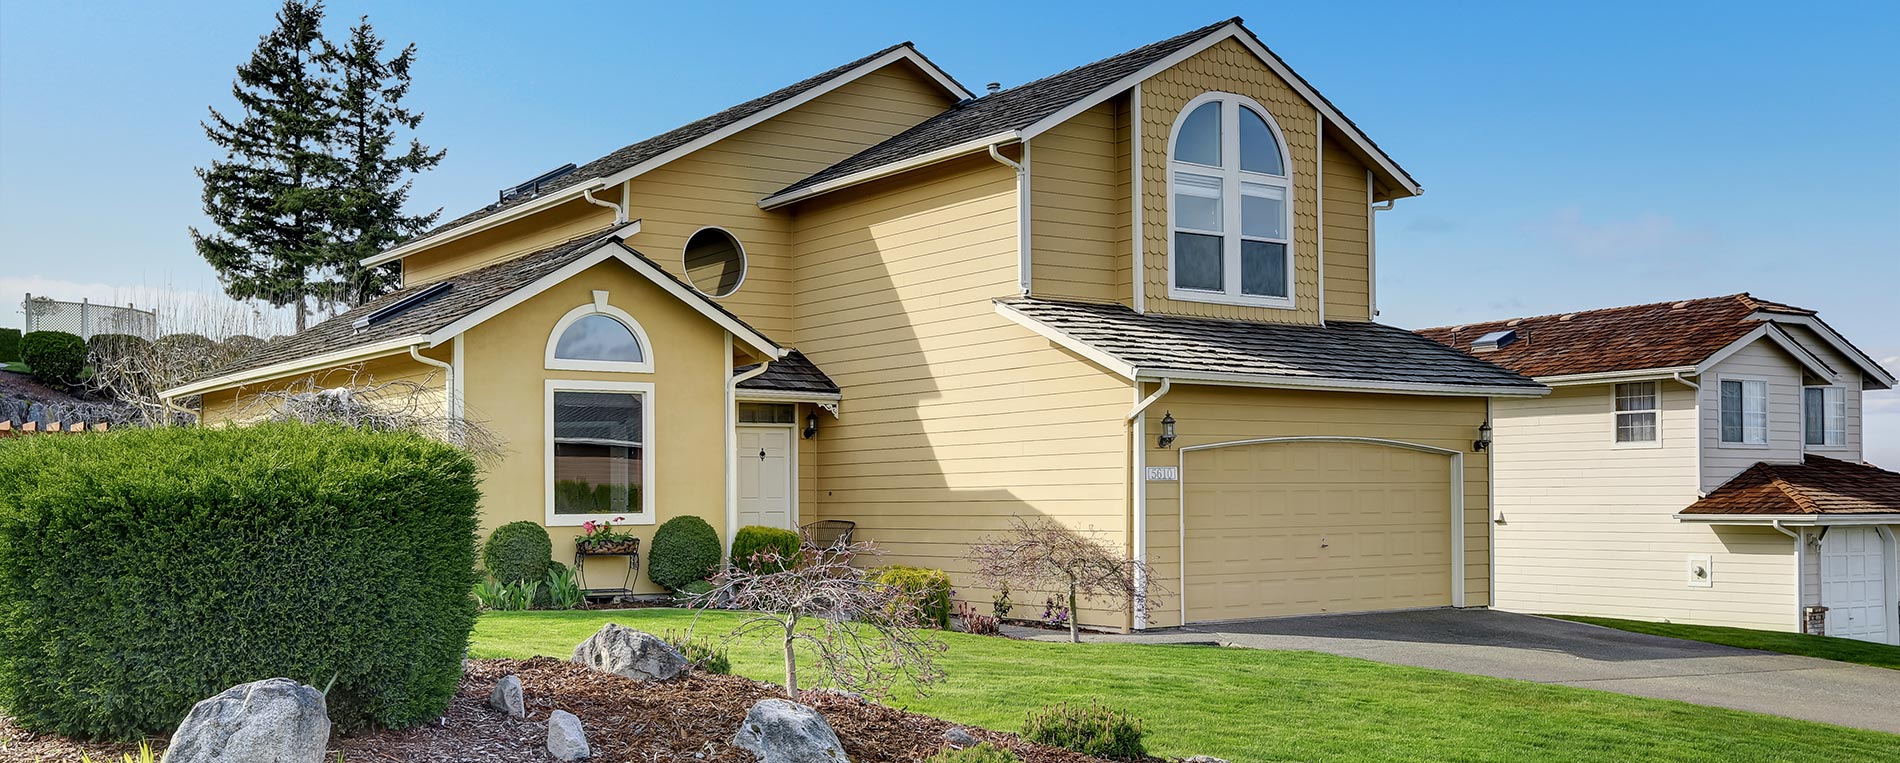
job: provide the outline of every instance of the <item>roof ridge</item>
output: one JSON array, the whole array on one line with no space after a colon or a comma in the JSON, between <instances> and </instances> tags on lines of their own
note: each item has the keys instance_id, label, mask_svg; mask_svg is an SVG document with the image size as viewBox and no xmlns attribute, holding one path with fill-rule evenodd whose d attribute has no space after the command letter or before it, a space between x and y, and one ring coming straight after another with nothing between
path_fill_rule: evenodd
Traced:
<instances>
[{"instance_id":1,"label":"roof ridge","mask_svg":"<svg viewBox=\"0 0 1900 763\"><path fill-rule=\"evenodd\" d=\"M1757 466L1762 468L1770 477L1769 484L1787 497L1802 513L1821 513L1820 507L1809 497L1766 462L1759 462Z\"/></svg>"},{"instance_id":2,"label":"roof ridge","mask_svg":"<svg viewBox=\"0 0 1900 763\"><path fill-rule=\"evenodd\" d=\"M1580 316L1618 311L1657 307L1665 305L1714 302L1745 297L1747 293L1742 293L1685 299L1665 300L1636 304L1583 309L1527 316L1519 316L1468 321L1458 324L1450 324L1417 329L1417 331L1450 331L1476 325L1559 318L1566 316Z\"/></svg>"},{"instance_id":3,"label":"roof ridge","mask_svg":"<svg viewBox=\"0 0 1900 763\"><path fill-rule=\"evenodd\" d=\"M1084 69L1133 54L1146 49L1165 45L1179 40L1185 37L1201 37L1229 24L1239 24L1243 21L1240 16L1234 16L1227 19L1160 40L1147 43L1079 65L1075 66L1008 88L984 96L973 101L1019 90Z\"/></svg>"}]
</instances>

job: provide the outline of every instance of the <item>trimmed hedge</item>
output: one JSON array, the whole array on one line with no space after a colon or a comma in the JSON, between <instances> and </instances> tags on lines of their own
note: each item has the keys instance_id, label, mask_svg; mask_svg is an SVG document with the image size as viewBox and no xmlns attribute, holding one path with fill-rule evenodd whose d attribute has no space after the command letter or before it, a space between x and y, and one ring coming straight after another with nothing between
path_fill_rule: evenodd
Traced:
<instances>
[{"instance_id":1,"label":"trimmed hedge","mask_svg":"<svg viewBox=\"0 0 1900 763\"><path fill-rule=\"evenodd\" d=\"M78 383L83 373L87 356L86 343L75 334L53 331L36 331L25 334L22 339L20 357L29 367L34 377L46 383L64 386Z\"/></svg>"},{"instance_id":2,"label":"trimmed hedge","mask_svg":"<svg viewBox=\"0 0 1900 763\"><path fill-rule=\"evenodd\" d=\"M670 590L677 591L689 583L705 579L714 573L720 562L722 545L716 531L704 520L694 515L683 515L666 521L656 530L651 547L648 574L649 579Z\"/></svg>"},{"instance_id":3,"label":"trimmed hedge","mask_svg":"<svg viewBox=\"0 0 1900 763\"><path fill-rule=\"evenodd\" d=\"M753 564L753 555L764 550L774 550L782 561L769 571L780 571L788 564L797 560L800 551L801 539L798 533L790 530L763 526L747 526L741 528L735 535L731 552L732 563L736 566L756 572L761 571Z\"/></svg>"},{"instance_id":4,"label":"trimmed hedge","mask_svg":"<svg viewBox=\"0 0 1900 763\"><path fill-rule=\"evenodd\" d=\"M15 361L21 359L20 355L22 334L20 329L12 328L0 328L0 363Z\"/></svg>"},{"instance_id":5,"label":"trimmed hedge","mask_svg":"<svg viewBox=\"0 0 1900 763\"><path fill-rule=\"evenodd\" d=\"M877 581L895 587L910 595L922 611L924 621L940 628L949 628L952 605L951 600L953 590L949 576L942 570L895 565L880 570Z\"/></svg>"},{"instance_id":6,"label":"trimmed hedge","mask_svg":"<svg viewBox=\"0 0 1900 763\"><path fill-rule=\"evenodd\" d=\"M529 521L519 521L500 526L489 536L482 549L482 564L485 571L497 581L506 584L516 584L526 581L545 581L552 562L552 543L547 530L537 523Z\"/></svg>"},{"instance_id":7,"label":"trimmed hedge","mask_svg":"<svg viewBox=\"0 0 1900 763\"><path fill-rule=\"evenodd\" d=\"M239 428L131 429L81 437L30 437L0 442L0 567L0 705L25 728L83 738L121 738L168 733L196 702L239 683L281 676L324 688L331 717L343 730L368 724L402 728L439 716L453 697L475 617L476 465L465 453L417 435L295 424L270 424Z\"/></svg>"}]
</instances>

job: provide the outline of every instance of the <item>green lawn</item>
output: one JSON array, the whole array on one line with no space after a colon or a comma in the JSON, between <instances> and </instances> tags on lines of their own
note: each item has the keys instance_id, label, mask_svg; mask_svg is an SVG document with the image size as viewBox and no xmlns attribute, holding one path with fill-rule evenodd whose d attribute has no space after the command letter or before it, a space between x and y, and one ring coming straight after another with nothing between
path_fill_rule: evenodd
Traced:
<instances>
[{"instance_id":1,"label":"green lawn","mask_svg":"<svg viewBox=\"0 0 1900 763\"><path fill-rule=\"evenodd\" d=\"M1550 616L1560 619L1629 631L1745 648L1848 662L1900 670L1900 647L1841 638L1730 627L1675 624L1580 616Z\"/></svg>"},{"instance_id":2,"label":"green lawn","mask_svg":"<svg viewBox=\"0 0 1900 763\"><path fill-rule=\"evenodd\" d=\"M1213 755L1236 761L1349 761L1440 760L1521 762L1530 760L1595 761L1893 761L1900 737L1683 703L1385 664L1317 653L1245 650L1223 647L1044 643L945 633L949 650L940 660L950 677L921 699L903 690L889 703L954 721L1004 730L1018 730L1027 710L1058 700L1100 698L1145 718L1149 751L1162 756ZM477 658L567 657L575 644L609 621L655 633L688 628L694 613L666 608L609 612L492 613L481 617L470 653ZM740 643L731 655L735 673L769 681L783 676L768 643ZM708 612L697 625L699 634L723 635L736 616Z\"/></svg>"}]
</instances>

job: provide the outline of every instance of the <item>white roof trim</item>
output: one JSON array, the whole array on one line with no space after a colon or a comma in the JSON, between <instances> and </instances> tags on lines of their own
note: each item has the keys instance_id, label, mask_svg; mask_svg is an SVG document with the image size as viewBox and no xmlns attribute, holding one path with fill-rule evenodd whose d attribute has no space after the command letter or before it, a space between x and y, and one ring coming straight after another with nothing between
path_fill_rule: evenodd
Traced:
<instances>
[{"instance_id":1,"label":"white roof trim","mask_svg":"<svg viewBox=\"0 0 1900 763\"><path fill-rule=\"evenodd\" d=\"M410 347L428 342L424 335L413 335L382 342L289 360L201 380L163 391L160 396L166 398L194 395L239 384L275 378L300 371L329 367L337 364L373 358L402 352Z\"/></svg>"},{"instance_id":2,"label":"white roof trim","mask_svg":"<svg viewBox=\"0 0 1900 763\"><path fill-rule=\"evenodd\" d=\"M433 235L412 241L361 261L366 266L383 264L522 216L549 206L578 198L584 190L596 190L622 183L788 111L897 61L910 61L953 96L966 100L975 96L906 44L866 63L834 77L795 96L627 169L574 186L553 191L548 196Z\"/></svg>"},{"instance_id":3,"label":"white roof trim","mask_svg":"<svg viewBox=\"0 0 1900 763\"><path fill-rule=\"evenodd\" d=\"M1721 362L1755 341L1766 338L1772 341L1786 351L1802 365L1814 374L1830 381L1838 380L1839 374L1777 327L1770 324L1763 324L1742 337L1712 354L1697 365L1694 372L1698 376L1704 374Z\"/></svg>"},{"instance_id":4,"label":"white roof trim","mask_svg":"<svg viewBox=\"0 0 1900 763\"><path fill-rule=\"evenodd\" d=\"M1849 343L1841 335L1815 316L1791 315L1769 312L1758 312L1750 316L1750 319L1799 325L1810 329L1837 352L1852 361L1865 373L1884 383L1889 389L1899 383L1893 374Z\"/></svg>"},{"instance_id":5,"label":"white roof trim","mask_svg":"<svg viewBox=\"0 0 1900 763\"><path fill-rule=\"evenodd\" d=\"M960 156L982 150L991 145L1013 142L1019 139L1019 134L1012 130L968 141L898 162L878 166L820 183L788 193L768 196L757 202L761 209L771 209L830 192L956 158Z\"/></svg>"},{"instance_id":6,"label":"white roof trim","mask_svg":"<svg viewBox=\"0 0 1900 763\"><path fill-rule=\"evenodd\" d=\"M834 403L842 401L842 394L805 391L787 390L753 389L740 387L735 390L735 399L741 401L794 402Z\"/></svg>"},{"instance_id":7,"label":"white roof trim","mask_svg":"<svg viewBox=\"0 0 1900 763\"><path fill-rule=\"evenodd\" d=\"M1223 26L1202 39L1119 80L1098 90L1022 130L1022 140L1029 140L1113 96L1229 38L1237 39L1286 82L1325 117L1340 127L1359 148L1411 195L1420 195L1423 189L1365 135L1238 23L1234 22Z\"/></svg>"},{"instance_id":8,"label":"white roof trim","mask_svg":"<svg viewBox=\"0 0 1900 763\"><path fill-rule=\"evenodd\" d=\"M1711 524L1742 525L1767 525L1777 522L1790 525L1871 525L1900 524L1900 513L1870 514L1699 514L1677 513L1673 515L1678 521Z\"/></svg>"},{"instance_id":9,"label":"white roof trim","mask_svg":"<svg viewBox=\"0 0 1900 763\"><path fill-rule=\"evenodd\" d=\"M1671 367L1623 370L1602 372L1534 377L1535 381L1550 386L1569 386L1611 382L1659 379L1667 379L1677 374L1693 374L1697 372L1695 366L1677 366Z\"/></svg>"}]
</instances>

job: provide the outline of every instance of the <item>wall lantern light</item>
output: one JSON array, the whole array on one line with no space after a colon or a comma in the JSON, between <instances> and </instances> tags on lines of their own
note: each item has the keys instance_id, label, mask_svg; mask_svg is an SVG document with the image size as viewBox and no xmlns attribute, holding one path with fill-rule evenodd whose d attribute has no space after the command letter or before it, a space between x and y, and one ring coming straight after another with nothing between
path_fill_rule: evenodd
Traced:
<instances>
[{"instance_id":1,"label":"wall lantern light","mask_svg":"<svg viewBox=\"0 0 1900 763\"><path fill-rule=\"evenodd\" d=\"M810 439L814 438L818 430L818 419L814 412L808 414L802 434L804 439Z\"/></svg>"},{"instance_id":2,"label":"wall lantern light","mask_svg":"<svg viewBox=\"0 0 1900 763\"><path fill-rule=\"evenodd\" d=\"M1492 425L1487 421L1480 425L1479 430L1479 438L1473 442L1473 447L1474 451L1483 451L1487 449L1492 442Z\"/></svg>"},{"instance_id":3,"label":"wall lantern light","mask_svg":"<svg viewBox=\"0 0 1900 763\"><path fill-rule=\"evenodd\" d=\"M1164 414L1164 417L1161 422L1162 427L1162 431L1158 439L1158 447L1167 449L1176 438L1176 420L1172 417L1171 411Z\"/></svg>"}]
</instances>

